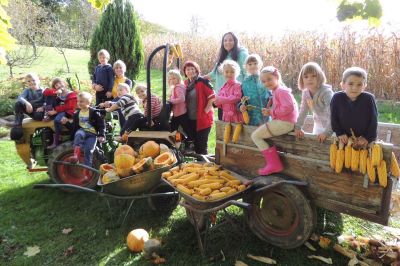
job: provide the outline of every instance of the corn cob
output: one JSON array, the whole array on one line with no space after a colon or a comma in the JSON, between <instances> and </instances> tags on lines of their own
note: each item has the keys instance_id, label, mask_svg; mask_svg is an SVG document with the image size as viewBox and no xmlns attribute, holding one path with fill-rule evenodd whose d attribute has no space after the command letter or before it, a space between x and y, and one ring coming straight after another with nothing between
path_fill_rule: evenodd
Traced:
<instances>
[{"instance_id":1,"label":"corn cob","mask_svg":"<svg viewBox=\"0 0 400 266\"><path fill-rule=\"evenodd\" d=\"M219 192L221 193L212 194L214 195L209 195L207 198L207 200L216 200L221 199L227 196L227 193L223 192Z\"/></svg>"},{"instance_id":2,"label":"corn cob","mask_svg":"<svg viewBox=\"0 0 400 266\"><path fill-rule=\"evenodd\" d=\"M194 191L190 189L189 189L184 186L180 184L178 184L176 188L180 191L186 194L190 195L194 194Z\"/></svg>"},{"instance_id":3,"label":"corn cob","mask_svg":"<svg viewBox=\"0 0 400 266\"><path fill-rule=\"evenodd\" d=\"M222 191L218 190L213 190L210 195L217 194L215 193L219 193Z\"/></svg>"},{"instance_id":4,"label":"corn cob","mask_svg":"<svg viewBox=\"0 0 400 266\"><path fill-rule=\"evenodd\" d=\"M232 180L226 183L228 184L226 185L233 186L241 185L241 181L239 180Z\"/></svg>"},{"instance_id":5,"label":"corn cob","mask_svg":"<svg viewBox=\"0 0 400 266\"><path fill-rule=\"evenodd\" d=\"M178 56L178 57L182 59L183 58L183 54L182 49L180 44L175 44L176 49Z\"/></svg>"},{"instance_id":6,"label":"corn cob","mask_svg":"<svg viewBox=\"0 0 400 266\"><path fill-rule=\"evenodd\" d=\"M336 153L335 171L336 173L340 173L342 171L344 163L344 145L341 141L339 144L339 147Z\"/></svg>"},{"instance_id":7,"label":"corn cob","mask_svg":"<svg viewBox=\"0 0 400 266\"><path fill-rule=\"evenodd\" d=\"M348 142L345 148L345 165L344 163L345 168L349 169L351 167L352 153L351 155L352 151L352 142L353 144L351 137L348 141Z\"/></svg>"},{"instance_id":8,"label":"corn cob","mask_svg":"<svg viewBox=\"0 0 400 266\"><path fill-rule=\"evenodd\" d=\"M243 112L242 113L243 119L245 124L248 125L250 121L250 118L247 110Z\"/></svg>"},{"instance_id":9,"label":"corn cob","mask_svg":"<svg viewBox=\"0 0 400 266\"><path fill-rule=\"evenodd\" d=\"M372 162L373 166L378 166L383 157L382 153L382 149L380 145L376 143L374 143L372 149Z\"/></svg>"},{"instance_id":10,"label":"corn cob","mask_svg":"<svg viewBox=\"0 0 400 266\"><path fill-rule=\"evenodd\" d=\"M332 169L335 169L336 161L337 145L336 146L337 139L335 138L333 142L330 146L330 165Z\"/></svg>"},{"instance_id":11,"label":"corn cob","mask_svg":"<svg viewBox=\"0 0 400 266\"><path fill-rule=\"evenodd\" d=\"M380 186L385 187L387 186L387 174L386 161L382 160L381 161L378 167L377 166L378 172L378 178Z\"/></svg>"},{"instance_id":12,"label":"corn cob","mask_svg":"<svg viewBox=\"0 0 400 266\"><path fill-rule=\"evenodd\" d=\"M228 123L225 128L224 135L224 143L227 144L229 143L230 136L231 130L231 124Z\"/></svg>"},{"instance_id":13,"label":"corn cob","mask_svg":"<svg viewBox=\"0 0 400 266\"><path fill-rule=\"evenodd\" d=\"M205 199L205 197L201 195L197 194L192 194L191 196L196 199L199 200L204 201Z\"/></svg>"},{"instance_id":14,"label":"corn cob","mask_svg":"<svg viewBox=\"0 0 400 266\"><path fill-rule=\"evenodd\" d=\"M391 158L391 173L394 177L399 178L400 176L400 171L399 167L398 162L394 153L392 151Z\"/></svg>"},{"instance_id":15,"label":"corn cob","mask_svg":"<svg viewBox=\"0 0 400 266\"><path fill-rule=\"evenodd\" d=\"M223 187L219 190L222 192L227 192L232 189L232 188L228 186L229 187Z\"/></svg>"},{"instance_id":16,"label":"corn cob","mask_svg":"<svg viewBox=\"0 0 400 266\"><path fill-rule=\"evenodd\" d=\"M367 160L367 172L370 182L373 183L375 182L376 176L375 168L372 164L372 160L371 157L368 157Z\"/></svg>"},{"instance_id":17,"label":"corn cob","mask_svg":"<svg viewBox=\"0 0 400 266\"><path fill-rule=\"evenodd\" d=\"M237 190L233 188L229 189L231 190L226 191L227 196L228 195L232 195L238 192L237 191Z\"/></svg>"},{"instance_id":18,"label":"corn cob","mask_svg":"<svg viewBox=\"0 0 400 266\"><path fill-rule=\"evenodd\" d=\"M191 181L186 185L190 188L197 187L201 185L210 183L210 180L205 179L201 179L203 180L199 180Z\"/></svg>"},{"instance_id":19,"label":"corn cob","mask_svg":"<svg viewBox=\"0 0 400 266\"><path fill-rule=\"evenodd\" d=\"M214 182L214 183L203 184L198 187L202 189L206 188L217 189L218 189L222 187L222 184L218 182Z\"/></svg>"},{"instance_id":20,"label":"corn cob","mask_svg":"<svg viewBox=\"0 0 400 266\"><path fill-rule=\"evenodd\" d=\"M235 143L237 143L241 132L242 130L242 124L237 124L235 127L234 133L232 138L232 142Z\"/></svg>"},{"instance_id":21,"label":"corn cob","mask_svg":"<svg viewBox=\"0 0 400 266\"><path fill-rule=\"evenodd\" d=\"M201 195L206 196L210 194L211 194L212 190L211 188L206 188L202 189L198 188L195 188L195 192L196 191Z\"/></svg>"},{"instance_id":22,"label":"corn cob","mask_svg":"<svg viewBox=\"0 0 400 266\"><path fill-rule=\"evenodd\" d=\"M237 188L238 191L241 191L246 189L246 186L242 184L241 186L240 184Z\"/></svg>"},{"instance_id":23,"label":"corn cob","mask_svg":"<svg viewBox=\"0 0 400 266\"><path fill-rule=\"evenodd\" d=\"M363 148L360 152L359 166L359 170L364 176L366 173L368 152L368 150L364 149Z\"/></svg>"},{"instance_id":24,"label":"corn cob","mask_svg":"<svg viewBox=\"0 0 400 266\"><path fill-rule=\"evenodd\" d=\"M224 171L220 171L219 174L220 177L224 177L230 180L238 180L232 175L231 175L229 171L223 170Z\"/></svg>"},{"instance_id":25,"label":"corn cob","mask_svg":"<svg viewBox=\"0 0 400 266\"><path fill-rule=\"evenodd\" d=\"M353 172L358 171L359 167L360 157L360 150L355 150L357 149L352 148L352 153L351 151L352 156L351 163L351 169Z\"/></svg>"}]
</instances>

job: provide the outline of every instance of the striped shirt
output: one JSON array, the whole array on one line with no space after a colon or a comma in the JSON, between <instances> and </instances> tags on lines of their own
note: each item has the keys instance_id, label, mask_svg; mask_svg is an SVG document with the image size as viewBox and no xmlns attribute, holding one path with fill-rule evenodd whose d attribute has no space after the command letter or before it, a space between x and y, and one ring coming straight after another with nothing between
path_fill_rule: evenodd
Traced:
<instances>
[{"instance_id":1,"label":"striped shirt","mask_svg":"<svg viewBox=\"0 0 400 266\"><path fill-rule=\"evenodd\" d=\"M125 94L115 103L120 107L125 119L128 119L130 116L141 112L139 108L138 102L135 97L129 94Z\"/></svg>"},{"instance_id":2,"label":"striped shirt","mask_svg":"<svg viewBox=\"0 0 400 266\"><path fill-rule=\"evenodd\" d=\"M157 96L153 94L151 94L151 117L152 119L159 116L162 106L161 99ZM144 110L144 116L147 117L147 97L146 99L142 101L143 106Z\"/></svg>"}]
</instances>

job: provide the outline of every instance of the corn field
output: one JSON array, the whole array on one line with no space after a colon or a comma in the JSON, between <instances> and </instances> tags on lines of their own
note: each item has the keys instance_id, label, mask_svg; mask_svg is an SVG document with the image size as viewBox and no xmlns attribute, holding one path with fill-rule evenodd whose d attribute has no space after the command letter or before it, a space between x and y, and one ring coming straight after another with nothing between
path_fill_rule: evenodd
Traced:
<instances>
[{"instance_id":1,"label":"corn field","mask_svg":"<svg viewBox=\"0 0 400 266\"><path fill-rule=\"evenodd\" d=\"M278 39L271 36L248 36L244 35L238 36L242 46L246 47L250 53L256 53L263 57L264 65L274 65L281 71L284 82L289 87L297 90L297 78L302 65L310 61L315 61L321 65L326 74L328 82L337 90L340 86L342 72L349 66L359 66L365 68L369 74L367 90L375 94L378 99L395 100L400 101L400 92L397 88L400 83L400 32L387 33L382 30L372 29L367 31L357 32L344 28L341 32L333 36L312 32L301 32L289 33ZM184 55L184 60L192 60L198 62L204 75L212 69L215 62L220 44L220 39L206 38L200 36L180 35L176 36L172 35L151 35L143 38L146 58L156 46L166 43L181 43ZM154 61L154 67L160 68L162 64L162 58L159 54Z\"/></svg>"}]
</instances>

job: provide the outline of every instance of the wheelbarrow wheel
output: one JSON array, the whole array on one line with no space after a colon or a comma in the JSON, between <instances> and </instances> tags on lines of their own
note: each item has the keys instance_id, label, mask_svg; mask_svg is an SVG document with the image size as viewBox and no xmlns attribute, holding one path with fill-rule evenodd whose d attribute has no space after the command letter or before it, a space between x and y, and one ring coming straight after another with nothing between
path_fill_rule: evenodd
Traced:
<instances>
[{"instance_id":1,"label":"wheelbarrow wheel","mask_svg":"<svg viewBox=\"0 0 400 266\"><path fill-rule=\"evenodd\" d=\"M70 166L54 163L57 161L62 161L69 162L74 153L73 143L69 141L64 143L63 143L55 148L50 155L48 161L48 174L50 178L54 183L61 184L71 184L89 188L93 188L96 186L99 176L99 175L93 172L85 170L84 168L77 166ZM93 158L93 168L99 169L101 162L99 157L95 151ZM78 160L83 163L83 156Z\"/></svg>"},{"instance_id":2,"label":"wheelbarrow wheel","mask_svg":"<svg viewBox=\"0 0 400 266\"><path fill-rule=\"evenodd\" d=\"M288 184L283 184L272 189L249 196L244 200L252 205L246 216L248 224L253 233L262 240L280 248L291 249L301 246L310 236L314 228L315 219L314 218L314 210L308 199L296 186Z\"/></svg>"},{"instance_id":3,"label":"wheelbarrow wheel","mask_svg":"<svg viewBox=\"0 0 400 266\"><path fill-rule=\"evenodd\" d=\"M148 204L151 210L163 213L169 213L173 211L177 206L178 205L180 200L180 195L178 194L174 194L176 195L169 195L157 197L151 197L147 198ZM167 184L163 182L160 182L160 184L150 191L150 194L157 193L175 192L175 190Z\"/></svg>"}]
</instances>

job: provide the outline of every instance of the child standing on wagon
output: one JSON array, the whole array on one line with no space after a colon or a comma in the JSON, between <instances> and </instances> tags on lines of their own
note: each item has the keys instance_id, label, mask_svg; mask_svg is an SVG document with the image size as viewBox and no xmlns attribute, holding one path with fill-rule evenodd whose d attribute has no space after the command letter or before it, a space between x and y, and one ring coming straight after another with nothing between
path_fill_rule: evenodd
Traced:
<instances>
[{"instance_id":1,"label":"child standing on wagon","mask_svg":"<svg viewBox=\"0 0 400 266\"><path fill-rule=\"evenodd\" d=\"M331 128L330 113L330 103L333 96L333 92L331 86L326 84L326 77L320 66L314 62L309 62L302 67L298 79L299 88L302 92L302 97L299 115L295 128L295 133L298 138L304 137L304 132L302 129L306 117L309 111L312 111L314 123L313 130L313 134L317 135L318 142L323 142L327 137L331 136L333 132Z\"/></svg>"},{"instance_id":2,"label":"child standing on wagon","mask_svg":"<svg viewBox=\"0 0 400 266\"><path fill-rule=\"evenodd\" d=\"M260 71L262 67L262 62L261 57L257 54L251 54L246 58L245 65L248 74L241 84L243 96L247 96L249 99L246 103L256 108L248 110L249 118L250 118L249 125L254 125L258 126L268 121L268 117L263 116L262 109L267 105L268 101L272 95L270 91L266 89L260 80ZM241 102L240 101L239 106L240 110L242 113L247 110L246 105Z\"/></svg>"},{"instance_id":3,"label":"child standing on wagon","mask_svg":"<svg viewBox=\"0 0 400 266\"><path fill-rule=\"evenodd\" d=\"M265 87L272 91L272 108L264 108L262 111L264 116L271 116L272 120L262 125L252 133L251 138L265 158L266 166L258 170L259 175L268 175L279 172L283 170L283 166L278 154L275 146L270 147L264 139L285 134L293 130L298 116L298 106L291 92L291 89L284 87L278 69L272 66L269 66L262 69L260 76L261 80Z\"/></svg>"},{"instance_id":4,"label":"child standing on wagon","mask_svg":"<svg viewBox=\"0 0 400 266\"><path fill-rule=\"evenodd\" d=\"M112 100L112 91L114 83L114 72L112 66L108 62L110 58L110 55L108 51L103 49L98 52L98 59L100 64L96 66L93 76L92 85L92 89L96 91L96 106L108 100Z\"/></svg>"}]
</instances>

